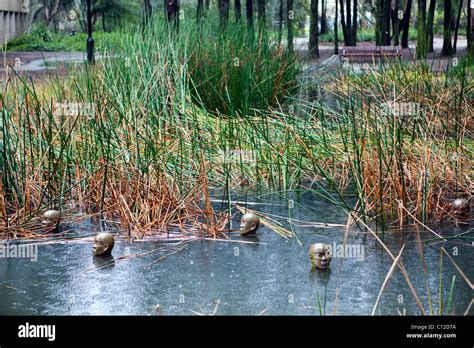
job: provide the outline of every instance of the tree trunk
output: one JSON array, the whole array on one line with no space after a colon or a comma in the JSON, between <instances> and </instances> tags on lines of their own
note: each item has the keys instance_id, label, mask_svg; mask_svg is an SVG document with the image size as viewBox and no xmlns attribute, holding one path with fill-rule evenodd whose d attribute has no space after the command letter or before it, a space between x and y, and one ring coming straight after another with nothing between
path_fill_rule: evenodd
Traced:
<instances>
[{"instance_id":1,"label":"tree trunk","mask_svg":"<svg viewBox=\"0 0 474 348\"><path fill-rule=\"evenodd\" d=\"M338 14L338 4L337 0L335 2L335 10L334 29L334 54L338 54Z\"/></svg>"},{"instance_id":2,"label":"tree trunk","mask_svg":"<svg viewBox=\"0 0 474 348\"><path fill-rule=\"evenodd\" d=\"M327 32L327 19L326 12L327 4L327 0L322 0L321 3L321 22L320 26L321 28L320 33L322 34L326 34Z\"/></svg>"},{"instance_id":3,"label":"tree trunk","mask_svg":"<svg viewBox=\"0 0 474 348\"><path fill-rule=\"evenodd\" d=\"M453 52L451 36L451 14L452 4L451 0L445 0L444 3L444 33L443 42L442 55L448 56L452 56Z\"/></svg>"},{"instance_id":4,"label":"tree trunk","mask_svg":"<svg viewBox=\"0 0 474 348\"><path fill-rule=\"evenodd\" d=\"M55 33L58 33L57 22L55 17L53 17L52 20L53 25L53 29Z\"/></svg>"},{"instance_id":5,"label":"tree trunk","mask_svg":"<svg viewBox=\"0 0 474 348\"><path fill-rule=\"evenodd\" d=\"M49 26L52 21L57 14L58 13L59 3L60 2L59 0L55 0L55 2L53 5L51 9L46 5L44 7L44 17L46 26Z\"/></svg>"},{"instance_id":6,"label":"tree trunk","mask_svg":"<svg viewBox=\"0 0 474 348\"><path fill-rule=\"evenodd\" d=\"M395 6L393 15L392 20L393 24L394 40L394 45L397 46L401 43L399 41L400 29L400 20L398 17L398 12L400 11L401 5L401 0L395 0Z\"/></svg>"},{"instance_id":7,"label":"tree trunk","mask_svg":"<svg viewBox=\"0 0 474 348\"><path fill-rule=\"evenodd\" d=\"M35 24L36 19L41 12L44 11L44 6L42 6L38 8L33 12L31 9L32 14L33 13L30 17L30 19L28 25L27 31L29 34L32 28L34 22ZM79 21L82 28L83 21L80 17Z\"/></svg>"},{"instance_id":8,"label":"tree trunk","mask_svg":"<svg viewBox=\"0 0 474 348\"><path fill-rule=\"evenodd\" d=\"M390 5L391 1L389 0L382 0L382 33L381 31L382 37L382 41L383 45L389 46L391 44L390 33L390 17L391 19L390 12Z\"/></svg>"},{"instance_id":9,"label":"tree trunk","mask_svg":"<svg viewBox=\"0 0 474 348\"><path fill-rule=\"evenodd\" d=\"M203 16L204 4L204 0L198 0L197 9L197 13L196 17L198 21L202 21L201 20Z\"/></svg>"},{"instance_id":10,"label":"tree trunk","mask_svg":"<svg viewBox=\"0 0 474 348\"><path fill-rule=\"evenodd\" d=\"M348 38L346 22L344 12L344 4L343 0L339 0L340 10L341 19L341 23L343 34L344 39L344 43L346 46L348 42Z\"/></svg>"},{"instance_id":11,"label":"tree trunk","mask_svg":"<svg viewBox=\"0 0 474 348\"><path fill-rule=\"evenodd\" d=\"M426 58L427 54L426 39L426 0L418 0L417 19L417 38L416 51L416 55L418 59Z\"/></svg>"},{"instance_id":12,"label":"tree trunk","mask_svg":"<svg viewBox=\"0 0 474 348\"><path fill-rule=\"evenodd\" d=\"M144 21L146 25L150 20L151 19L152 11L151 0L144 0L144 6L145 16Z\"/></svg>"},{"instance_id":13,"label":"tree trunk","mask_svg":"<svg viewBox=\"0 0 474 348\"><path fill-rule=\"evenodd\" d=\"M318 0L311 0L310 9L310 22L309 45L309 53L310 57L315 58L319 58L318 37L319 33L318 32L318 16L319 18L318 9Z\"/></svg>"},{"instance_id":14,"label":"tree trunk","mask_svg":"<svg viewBox=\"0 0 474 348\"><path fill-rule=\"evenodd\" d=\"M454 37L453 52L455 53L457 49L457 41L459 28L460 24L460 20L462 11L463 4L463 0L460 0L459 3L458 12L456 20L456 23Z\"/></svg>"},{"instance_id":15,"label":"tree trunk","mask_svg":"<svg viewBox=\"0 0 474 348\"><path fill-rule=\"evenodd\" d=\"M257 0L257 4L258 20L260 24L264 26L265 24L266 19L265 16L265 0Z\"/></svg>"},{"instance_id":16,"label":"tree trunk","mask_svg":"<svg viewBox=\"0 0 474 348\"><path fill-rule=\"evenodd\" d=\"M383 45L383 37L382 12L383 8L382 1L384 0L376 0L375 8L376 14L375 13L376 20L375 31L376 45L379 46Z\"/></svg>"},{"instance_id":17,"label":"tree trunk","mask_svg":"<svg viewBox=\"0 0 474 348\"><path fill-rule=\"evenodd\" d=\"M390 0L376 0L376 45L390 45Z\"/></svg>"},{"instance_id":18,"label":"tree trunk","mask_svg":"<svg viewBox=\"0 0 474 348\"><path fill-rule=\"evenodd\" d=\"M352 44L352 29L351 6L351 0L346 0L346 19L345 17L346 23L346 38L345 45L347 46L351 46Z\"/></svg>"},{"instance_id":19,"label":"tree trunk","mask_svg":"<svg viewBox=\"0 0 474 348\"><path fill-rule=\"evenodd\" d=\"M403 33L401 42L402 48L408 48L409 30L410 21L411 15L412 0L407 0L407 2L405 10L403 15L402 26Z\"/></svg>"},{"instance_id":20,"label":"tree trunk","mask_svg":"<svg viewBox=\"0 0 474 348\"><path fill-rule=\"evenodd\" d=\"M241 1L239 0L235 0L235 8L234 6L235 14L235 20L236 22L240 22L241 18Z\"/></svg>"},{"instance_id":21,"label":"tree trunk","mask_svg":"<svg viewBox=\"0 0 474 348\"><path fill-rule=\"evenodd\" d=\"M225 28L227 25L229 17L229 0L219 0L219 7L220 25L221 29Z\"/></svg>"},{"instance_id":22,"label":"tree trunk","mask_svg":"<svg viewBox=\"0 0 474 348\"><path fill-rule=\"evenodd\" d=\"M351 44L354 46L356 46L357 36L357 25L358 9L357 0L353 0L353 15L351 33Z\"/></svg>"},{"instance_id":23,"label":"tree trunk","mask_svg":"<svg viewBox=\"0 0 474 348\"><path fill-rule=\"evenodd\" d=\"M467 22L466 31L468 50L468 54L472 57L474 57L474 35L473 31L474 25L473 26L474 14L474 8L470 8L470 1L467 1Z\"/></svg>"},{"instance_id":24,"label":"tree trunk","mask_svg":"<svg viewBox=\"0 0 474 348\"><path fill-rule=\"evenodd\" d=\"M282 41L283 23L283 0L279 0L279 18L278 37L278 41L279 45L280 45Z\"/></svg>"},{"instance_id":25,"label":"tree trunk","mask_svg":"<svg viewBox=\"0 0 474 348\"><path fill-rule=\"evenodd\" d=\"M343 31L344 41L345 46L356 46L357 26L357 0L353 0L352 10L351 7L351 0L346 0L346 6L344 12L344 4L343 0L340 0L339 4L340 4L341 8L340 12L341 18L341 23Z\"/></svg>"},{"instance_id":26,"label":"tree trunk","mask_svg":"<svg viewBox=\"0 0 474 348\"><path fill-rule=\"evenodd\" d=\"M289 52L293 52L294 48L293 47L293 21L294 17L293 6L293 0L287 0L287 44L288 50Z\"/></svg>"},{"instance_id":27,"label":"tree trunk","mask_svg":"<svg viewBox=\"0 0 474 348\"><path fill-rule=\"evenodd\" d=\"M253 0L246 0L246 11L247 23L249 31L253 31Z\"/></svg>"},{"instance_id":28,"label":"tree trunk","mask_svg":"<svg viewBox=\"0 0 474 348\"><path fill-rule=\"evenodd\" d=\"M179 0L165 0L166 14L166 16L168 23L173 23L177 29L179 26Z\"/></svg>"},{"instance_id":29,"label":"tree trunk","mask_svg":"<svg viewBox=\"0 0 474 348\"><path fill-rule=\"evenodd\" d=\"M436 4L436 0L430 0L430 4L428 12L427 23L426 28L427 26L427 52L430 53L434 51L433 46L433 25L435 10Z\"/></svg>"}]
</instances>

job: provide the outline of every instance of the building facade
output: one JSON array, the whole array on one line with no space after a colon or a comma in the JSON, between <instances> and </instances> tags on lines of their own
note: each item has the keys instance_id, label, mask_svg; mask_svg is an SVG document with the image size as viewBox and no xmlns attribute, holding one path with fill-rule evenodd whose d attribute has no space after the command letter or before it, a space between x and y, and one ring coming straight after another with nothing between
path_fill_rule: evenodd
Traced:
<instances>
[{"instance_id":1,"label":"building facade","mask_svg":"<svg viewBox=\"0 0 474 348\"><path fill-rule=\"evenodd\" d=\"M0 0L0 46L4 45L6 41L7 42L13 38L23 33L27 30L27 24L28 26L27 18L29 10L29 0Z\"/></svg>"}]
</instances>

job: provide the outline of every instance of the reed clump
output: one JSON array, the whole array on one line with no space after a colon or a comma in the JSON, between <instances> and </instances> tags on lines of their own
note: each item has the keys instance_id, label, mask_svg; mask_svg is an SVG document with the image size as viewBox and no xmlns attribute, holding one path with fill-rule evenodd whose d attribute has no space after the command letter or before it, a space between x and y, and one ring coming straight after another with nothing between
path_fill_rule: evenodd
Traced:
<instances>
[{"instance_id":1,"label":"reed clump","mask_svg":"<svg viewBox=\"0 0 474 348\"><path fill-rule=\"evenodd\" d=\"M348 170L346 174L350 176L364 214L383 222L396 220L401 224L418 220L424 223L437 221L451 215L449 206L452 199L458 197L470 198L473 192L472 169L473 90L472 77L463 66L458 74L433 74L422 65L409 65L396 63L382 70L375 69L364 75L348 74L336 79L332 90L339 99L340 112L335 119L344 149L344 157Z\"/></svg>"},{"instance_id":2,"label":"reed clump","mask_svg":"<svg viewBox=\"0 0 474 348\"><path fill-rule=\"evenodd\" d=\"M248 33L219 33L215 27L195 24L180 27L179 34L156 21L154 25L143 30L129 30L120 36L122 41L102 52L105 57L94 66L77 66L66 80L52 75L48 84L40 87L20 76L6 81L1 95L2 131L0 147L1 188L0 197L0 238L27 236L32 216L47 208L78 209L86 213L103 214L109 219L118 219L131 235L142 237L167 233L174 228L184 234L218 236L224 231L230 212L214 212L208 190L215 188L227 191L244 187L264 187L275 191L317 186L319 196L350 210L344 193L356 193L358 211L363 218L383 223L394 221L401 223L436 221L449 215L448 204L451 197L472 193L472 79L468 68L447 75L434 75L423 67L399 64L364 75L342 74L322 86L334 99L311 102L297 99L293 92L298 86L296 65L293 59L261 38L248 38ZM241 73L237 74L232 63L235 55L241 56ZM333 192L341 198L337 203Z\"/></svg>"},{"instance_id":3,"label":"reed clump","mask_svg":"<svg viewBox=\"0 0 474 348\"><path fill-rule=\"evenodd\" d=\"M179 231L183 234L219 236L228 219L226 212L216 213L211 206L201 204L201 199L207 189L207 176L208 166L205 160L196 158L192 163L174 152L179 145L177 139L182 138L175 129L165 128L164 132L155 132L156 139L144 139L142 132L153 131L149 126L149 119L130 116L131 110L126 107L121 108L109 101L110 91L99 73L104 68L99 66L82 72L66 83L54 84L52 89L37 89L19 77L9 80L2 96L2 155L0 161L2 172L0 211L0 235L2 239L39 236L42 232L36 218L46 207L64 210L74 208L85 213L102 214L110 220L118 219L131 236L167 235L171 231ZM173 162L169 157L172 152Z\"/></svg>"}]
</instances>

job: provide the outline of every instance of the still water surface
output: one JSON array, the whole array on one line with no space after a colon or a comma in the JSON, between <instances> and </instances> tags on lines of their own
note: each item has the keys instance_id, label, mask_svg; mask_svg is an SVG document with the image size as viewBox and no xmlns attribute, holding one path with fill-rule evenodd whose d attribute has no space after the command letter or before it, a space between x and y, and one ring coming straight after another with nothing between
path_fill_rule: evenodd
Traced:
<instances>
[{"instance_id":1,"label":"still water surface","mask_svg":"<svg viewBox=\"0 0 474 348\"><path fill-rule=\"evenodd\" d=\"M158 262L155 261L174 249L157 251L144 256L123 260L116 259L124 255L154 250L164 245L156 242L136 243L117 241L113 253L116 261L91 257L92 244L56 244L39 246L37 263L28 259L10 258L0 259L0 314L27 315L88 315L111 314L146 315L191 315L196 314L241 315L333 315L336 302L337 288L337 315L369 315L393 261L374 238L355 230L350 232L347 243L360 252L345 259L340 269L340 258L333 258L330 272L319 271L311 272L308 251L309 243L320 242L342 244L345 228L341 227L312 227L303 222L319 221L307 209L332 223L345 224L346 218L339 208L323 202L311 192L301 192L292 197L298 204L292 209L291 218L299 221L292 225L303 246L294 238L288 241L265 227L261 227L257 237L249 237L244 240L261 244L248 244L212 241L195 241L188 243L184 249ZM402 260L424 306L428 312L428 289L430 294L433 310L438 312L440 300L440 246L452 253L457 247L457 255L452 257L470 279L474 279L474 263L472 247L460 240L426 245L417 241L435 237L431 233L420 230L386 232L381 238L396 256L403 243L407 241ZM421 314L401 272L397 269L387 285L376 313L386 315ZM472 299L472 291L445 255L442 270L443 308L447 308L449 293L455 276L450 314L463 315ZM287 200L270 196L248 199L263 204L250 207L259 211L281 216L278 220L288 228L288 215ZM78 236L99 232L99 225L88 222L74 227ZM459 228L450 225L436 230L446 235L453 235L469 230L470 226ZM427 270L425 274L420 254L424 255ZM232 240L243 241L242 236L232 235ZM154 310L158 304L161 310Z\"/></svg>"}]
</instances>

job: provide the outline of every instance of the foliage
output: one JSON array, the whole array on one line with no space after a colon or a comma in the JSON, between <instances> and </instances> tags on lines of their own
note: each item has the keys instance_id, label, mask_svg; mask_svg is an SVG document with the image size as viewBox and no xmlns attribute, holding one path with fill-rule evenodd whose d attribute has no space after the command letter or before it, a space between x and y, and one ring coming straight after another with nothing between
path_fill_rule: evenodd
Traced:
<instances>
[{"instance_id":1,"label":"foliage","mask_svg":"<svg viewBox=\"0 0 474 348\"><path fill-rule=\"evenodd\" d=\"M84 33L78 33L74 36L63 33L55 33L49 30L44 26L38 26L35 30L28 34L24 34L8 42L6 49L9 51L63 51L68 52L81 51L85 51L87 35ZM105 42L118 42L118 33L105 33L100 31L94 32L95 47L100 50Z\"/></svg>"},{"instance_id":2,"label":"foliage","mask_svg":"<svg viewBox=\"0 0 474 348\"><path fill-rule=\"evenodd\" d=\"M190 40L188 69L192 84L191 91L196 100L201 101L208 111L229 114L237 112L247 114L252 109L263 109L283 103L297 91L296 77L299 71L294 55L288 54L284 48L273 45L263 38L256 40L246 34L241 26L230 26L216 38L212 33L203 31L195 40ZM190 35L193 31L189 31L186 35Z\"/></svg>"},{"instance_id":3,"label":"foliage","mask_svg":"<svg viewBox=\"0 0 474 348\"><path fill-rule=\"evenodd\" d=\"M147 28L147 36L138 31L123 34L121 44L116 48L112 48L113 54L126 55L140 60L140 65L153 67L155 69L166 69L166 65L157 67L157 52L171 52L173 60L181 62L186 73L186 84L190 87L186 91L195 103L204 107L209 111L231 115L248 113L253 109L263 109L281 104L297 90L296 78L299 71L294 55L288 55L285 50L263 38L253 37L247 33L245 27L240 25L231 25L223 32L217 29L218 23L210 21L203 25L189 21L182 24L178 35L170 31L163 22L155 19L151 27ZM120 65L111 64L110 69L123 69Z\"/></svg>"},{"instance_id":4,"label":"foliage","mask_svg":"<svg viewBox=\"0 0 474 348\"><path fill-rule=\"evenodd\" d=\"M284 79L291 87L298 69L290 56L279 55L278 50L262 38L245 39L246 32L219 32L214 22L198 24L184 21L178 33L161 20L155 20L153 26L131 29L120 35L120 42L107 42L106 58L93 66L76 66L69 79L57 78L43 90L25 80L12 79L1 96L2 109L0 155L2 174L1 225L14 227L4 228L0 238L14 237L37 211L47 207L75 205L88 212L104 212L111 217L117 217L138 236L156 233L172 224L183 229L189 225L196 231L221 231L226 221L213 215L208 198L208 188L224 189L228 193L243 186L281 190L314 187L321 198L340 205L347 212L355 210L364 221L385 224L390 221L402 223L437 221L449 215L449 199L458 194L469 195L472 185L472 170L469 160L472 156L472 68L463 62L449 74L433 74L426 65L407 65L397 62L384 67L373 67L368 74L360 75L344 70L327 78L317 75L313 85L323 96L313 101L295 95L290 106L283 103L290 97ZM56 105L70 102L91 105L87 113L59 114ZM407 114L396 115L382 105L395 101L419 105ZM233 61L236 55L248 70L235 75ZM357 206L350 208L345 194L357 196ZM258 78L246 81L238 75L249 77L254 75ZM280 92L283 98L270 98Z\"/></svg>"}]
</instances>

